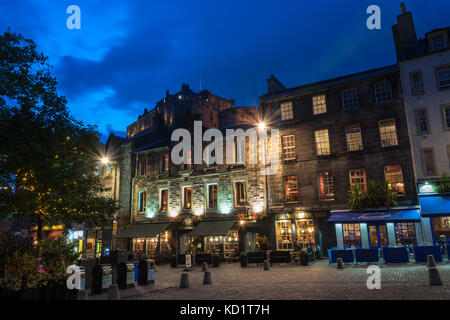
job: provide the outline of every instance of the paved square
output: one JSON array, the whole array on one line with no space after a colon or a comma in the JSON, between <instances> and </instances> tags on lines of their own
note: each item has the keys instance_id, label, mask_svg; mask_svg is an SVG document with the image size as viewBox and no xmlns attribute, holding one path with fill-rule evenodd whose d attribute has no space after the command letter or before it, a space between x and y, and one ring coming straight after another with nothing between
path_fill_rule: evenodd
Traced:
<instances>
[{"instance_id":1,"label":"paved square","mask_svg":"<svg viewBox=\"0 0 450 320\"><path fill-rule=\"evenodd\" d=\"M335 266L330 266L327 260L323 260L308 267L296 266L274 266L268 271L264 271L262 266L256 267L241 268L239 263L231 264L221 264L219 268L210 268L213 285L203 285L203 273L200 266L189 272L190 289L179 289L180 280L183 268L172 269L168 266L159 266L155 275L156 280L155 287L150 290L142 291L138 294L122 295L123 299L204 300L233 300L237 299L250 300L279 300L340 299L450 299L450 264L439 264L438 267L444 286L428 286L428 271L426 265L408 264L386 266L381 264L381 290L369 290L366 284L368 277L367 266L357 265L346 265L345 270L337 270Z\"/></svg>"}]
</instances>

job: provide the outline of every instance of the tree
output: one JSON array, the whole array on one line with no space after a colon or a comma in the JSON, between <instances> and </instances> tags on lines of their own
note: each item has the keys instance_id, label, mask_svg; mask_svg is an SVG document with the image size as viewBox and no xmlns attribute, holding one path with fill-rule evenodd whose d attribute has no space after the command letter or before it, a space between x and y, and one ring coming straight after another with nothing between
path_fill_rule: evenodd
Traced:
<instances>
[{"instance_id":1,"label":"tree","mask_svg":"<svg viewBox=\"0 0 450 320\"><path fill-rule=\"evenodd\" d=\"M71 116L66 106L67 100L56 92L57 81L51 74L51 67L47 62L47 58L37 50L34 42L8 30L0 38L0 218L19 216L35 218L37 222L38 239L42 239L42 228L45 223L58 222L69 226L73 223L84 223L88 225L102 226L107 223L118 208L118 202L99 196L103 189L100 179L94 172L100 156L99 151L99 134L94 127L85 125Z\"/></svg>"}]
</instances>

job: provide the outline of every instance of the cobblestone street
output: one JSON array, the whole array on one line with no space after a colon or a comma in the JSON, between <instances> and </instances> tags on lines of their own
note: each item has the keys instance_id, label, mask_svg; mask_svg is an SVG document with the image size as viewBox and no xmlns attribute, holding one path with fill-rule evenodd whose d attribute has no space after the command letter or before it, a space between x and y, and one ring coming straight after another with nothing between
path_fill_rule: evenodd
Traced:
<instances>
[{"instance_id":1,"label":"cobblestone street","mask_svg":"<svg viewBox=\"0 0 450 320\"><path fill-rule=\"evenodd\" d=\"M438 267L444 286L433 287L428 285L428 273L426 265L420 265L408 264L393 266L380 265L382 282L380 290L369 290L366 285L367 280L370 275L366 272L367 266L356 266L346 265L345 270L337 270L335 266L330 266L326 259L308 267L294 266L274 266L268 271L264 271L262 267L241 268L239 264L223 264L218 268L211 268L213 285L203 285L203 273L199 266L189 273L190 289L179 289L179 284L183 268L172 269L168 266L158 267L156 274L156 282L153 290L130 295L121 294L124 299L201 300L232 300L236 299L251 300L276 300L280 299L293 300L322 299L450 299L450 264L439 264Z\"/></svg>"}]
</instances>

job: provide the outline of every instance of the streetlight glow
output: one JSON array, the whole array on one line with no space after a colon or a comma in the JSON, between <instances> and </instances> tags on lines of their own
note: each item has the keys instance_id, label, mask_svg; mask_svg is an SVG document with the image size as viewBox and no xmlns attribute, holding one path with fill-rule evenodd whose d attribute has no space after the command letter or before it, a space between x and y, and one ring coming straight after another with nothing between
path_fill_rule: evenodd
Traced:
<instances>
[{"instance_id":1,"label":"streetlight glow","mask_svg":"<svg viewBox=\"0 0 450 320\"><path fill-rule=\"evenodd\" d=\"M266 124L264 122L260 122L258 125L259 129L264 130L266 128Z\"/></svg>"},{"instance_id":2,"label":"streetlight glow","mask_svg":"<svg viewBox=\"0 0 450 320\"><path fill-rule=\"evenodd\" d=\"M105 165L109 163L110 162L109 158L105 157L104 156L101 160L102 164L106 164Z\"/></svg>"}]
</instances>

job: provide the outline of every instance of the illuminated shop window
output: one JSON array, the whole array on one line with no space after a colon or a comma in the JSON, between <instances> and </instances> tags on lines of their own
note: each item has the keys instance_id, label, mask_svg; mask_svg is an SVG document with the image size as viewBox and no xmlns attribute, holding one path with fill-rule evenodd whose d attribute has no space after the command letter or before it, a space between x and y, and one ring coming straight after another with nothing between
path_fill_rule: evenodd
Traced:
<instances>
[{"instance_id":1,"label":"illuminated shop window","mask_svg":"<svg viewBox=\"0 0 450 320\"><path fill-rule=\"evenodd\" d=\"M315 232L312 219L306 219L304 220L297 220L296 222L298 243L304 248L311 247L315 245Z\"/></svg>"},{"instance_id":2,"label":"illuminated shop window","mask_svg":"<svg viewBox=\"0 0 450 320\"><path fill-rule=\"evenodd\" d=\"M344 246L350 247L351 246L360 247L361 245L361 238L360 225L358 224L343 224L343 230Z\"/></svg>"},{"instance_id":3,"label":"illuminated shop window","mask_svg":"<svg viewBox=\"0 0 450 320\"><path fill-rule=\"evenodd\" d=\"M395 225L395 229L397 244L400 245L416 245L416 242L415 227L414 223L396 223Z\"/></svg>"},{"instance_id":4,"label":"illuminated shop window","mask_svg":"<svg viewBox=\"0 0 450 320\"><path fill-rule=\"evenodd\" d=\"M293 249L292 236L291 222L289 221L277 221L276 223L277 243L277 249L281 251L284 250L289 250Z\"/></svg>"}]
</instances>

